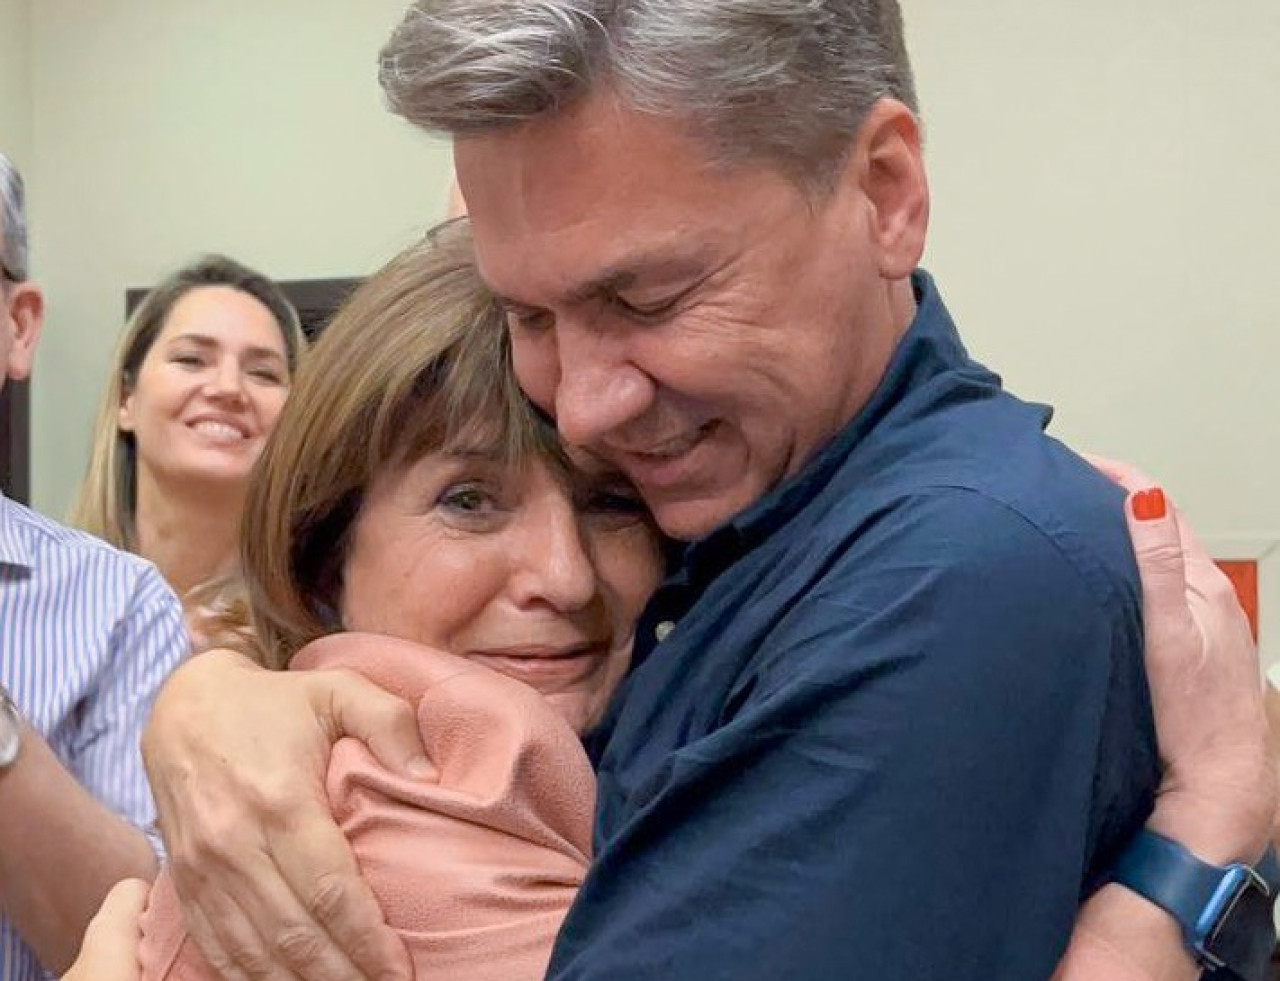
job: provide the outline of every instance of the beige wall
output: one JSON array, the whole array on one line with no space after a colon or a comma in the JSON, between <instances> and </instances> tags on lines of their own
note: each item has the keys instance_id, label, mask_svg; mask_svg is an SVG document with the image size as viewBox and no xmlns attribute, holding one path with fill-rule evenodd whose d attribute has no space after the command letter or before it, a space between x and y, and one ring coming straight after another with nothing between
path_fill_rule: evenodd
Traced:
<instances>
[{"instance_id":1,"label":"beige wall","mask_svg":"<svg viewBox=\"0 0 1280 981\"><path fill-rule=\"evenodd\" d=\"M385 112L376 80L376 53L405 8L405 0L232 0L212 6L202 0L40 0L32 6L34 153L29 175L37 246L33 257L51 307L34 387L34 497L49 514L64 514L81 474L91 422L122 318L125 288L148 284L201 251L223 250L281 279L357 275L369 272L444 210L448 152Z\"/></svg>"},{"instance_id":2,"label":"beige wall","mask_svg":"<svg viewBox=\"0 0 1280 981\"><path fill-rule=\"evenodd\" d=\"M30 0L0 0L0 150L12 159L19 168L28 167L31 150L31 88L29 46L29 32Z\"/></svg>"},{"instance_id":3,"label":"beige wall","mask_svg":"<svg viewBox=\"0 0 1280 981\"><path fill-rule=\"evenodd\" d=\"M1280 57L1280 4L1273 0L903 0L927 119L935 208L929 260L973 350L1002 371L1015 391L1058 405L1056 432L1083 446L1133 459L1160 477L1223 552L1264 552L1280 535L1280 386L1271 381L1280 357L1280 296L1274 286L1280 216ZM145 284L198 249L226 249L284 278L366 272L442 208L447 154L384 112L373 75L376 51L406 0L229 0L213 9L199 0L41 0L31 5L31 124L8 91L14 40L0 36L0 126L15 118L33 132L27 157L37 228L36 260L51 295L52 313L35 392L35 487L38 504L56 514L66 506L83 460L89 422L128 285ZM1263 560L1265 630L1280 636L1280 576ZM26 4L0 0L0 26L23 22Z\"/></svg>"},{"instance_id":4,"label":"beige wall","mask_svg":"<svg viewBox=\"0 0 1280 981\"><path fill-rule=\"evenodd\" d=\"M1001 370L1012 389L1058 406L1054 432L1080 446L1131 459L1161 478L1219 553L1243 557L1270 552L1280 536L1280 335L1280 125L1280 3L1270 0L1002 0L904 0L927 122L935 207L929 259L972 349ZM1269 660L1280 660L1280 560L1273 552L1262 560L1263 648Z\"/></svg>"}]
</instances>

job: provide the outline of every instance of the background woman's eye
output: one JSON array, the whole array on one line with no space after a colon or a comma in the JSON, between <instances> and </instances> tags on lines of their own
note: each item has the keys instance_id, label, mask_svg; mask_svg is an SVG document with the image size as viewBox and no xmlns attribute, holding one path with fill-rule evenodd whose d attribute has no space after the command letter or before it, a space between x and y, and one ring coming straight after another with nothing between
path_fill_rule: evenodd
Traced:
<instances>
[{"instance_id":1,"label":"background woman's eye","mask_svg":"<svg viewBox=\"0 0 1280 981\"><path fill-rule=\"evenodd\" d=\"M274 369L268 368L257 368L249 370L249 374L255 378L276 385L281 385L285 384L286 380L282 373Z\"/></svg>"},{"instance_id":2,"label":"background woman's eye","mask_svg":"<svg viewBox=\"0 0 1280 981\"><path fill-rule=\"evenodd\" d=\"M198 367L204 365L204 359L201 355L188 353L179 353L171 356L170 360L174 363L187 367Z\"/></svg>"}]
</instances>

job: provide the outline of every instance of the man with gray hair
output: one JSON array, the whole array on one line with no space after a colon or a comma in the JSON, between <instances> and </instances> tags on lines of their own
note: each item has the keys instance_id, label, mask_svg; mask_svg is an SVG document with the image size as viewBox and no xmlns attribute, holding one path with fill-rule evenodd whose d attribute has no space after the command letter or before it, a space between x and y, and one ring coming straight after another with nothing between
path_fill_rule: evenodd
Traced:
<instances>
[{"instance_id":1,"label":"man with gray hair","mask_svg":"<svg viewBox=\"0 0 1280 981\"><path fill-rule=\"evenodd\" d=\"M110 886L123 876L153 876L157 861L145 832L155 818L137 743L151 702L162 681L187 654L188 644L179 603L153 567L85 534L63 527L0 495L0 914L0 981L38 981L47 971L59 973L73 961L85 928ZM28 276L26 221L21 177L7 157L0 153L0 380L28 377L43 319L43 294Z\"/></svg>"},{"instance_id":2,"label":"man with gray hair","mask_svg":"<svg viewBox=\"0 0 1280 981\"><path fill-rule=\"evenodd\" d=\"M422 128L450 135L481 274L506 305L516 376L570 444L614 464L634 482L665 533L687 544L636 630L632 671L590 745L600 775L595 862L560 935L548 976L561 980L1047 979L1064 953L1082 896L1105 896L1123 929L1177 943L1174 920L1133 893L1104 883L1148 820L1214 867L1262 854L1270 811L1250 828L1211 826L1164 796L1151 814L1159 770L1143 663L1140 588L1117 488L1043 431L1050 412L1005 393L997 376L968 357L934 281L920 269L930 206L913 83L897 3L882 0L418 0L382 54L382 80L393 109ZM175 877L217 898L201 911L205 942L224 924L219 964L265 977L285 976L273 953L297 969L323 945L298 920L236 914L228 850L207 842L203 871L174 849ZM201 803L169 789L165 825L189 840ZM314 876L301 901L341 926L333 883ZM163 757L184 713L181 699L159 710L151 741ZM281 840L273 860L297 878L307 848ZM253 945L261 922L282 922L271 953ZM288 816L270 807L246 823L288 828ZM1150 496L1138 518L1164 519L1164 499ZM152 766L158 786L192 766ZM1189 937L1183 972L1207 955Z\"/></svg>"}]
</instances>

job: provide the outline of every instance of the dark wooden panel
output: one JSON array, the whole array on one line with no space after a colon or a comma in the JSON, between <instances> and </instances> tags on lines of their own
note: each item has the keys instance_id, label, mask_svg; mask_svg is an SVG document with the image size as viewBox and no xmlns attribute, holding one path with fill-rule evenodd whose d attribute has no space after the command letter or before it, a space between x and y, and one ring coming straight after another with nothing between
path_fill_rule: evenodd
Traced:
<instances>
[{"instance_id":1,"label":"dark wooden panel","mask_svg":"<svg viewBox=\"0 0 1280 981\"><path fill-rule=\"evenodd\" d=\"M0 488L7 497L25 504L30 503L30 461L29 388L28 383L8 380L0 392Z\"/></svg>"},{"instance_id":2,"label":"dark wooden panel","mask_svg":"<svg viewBox=\"0 0 1280 981\"><path fill-rule=\"evenodd\" d=\"M328 279L282 281L277 284L297 309L302 326L308 337L314 340L322 330L345 299L362 281L358 278L332 278ZM131 288L126 291L126 317L130 316L148 292L148 288Z\"/></svg>"}]
</instances>

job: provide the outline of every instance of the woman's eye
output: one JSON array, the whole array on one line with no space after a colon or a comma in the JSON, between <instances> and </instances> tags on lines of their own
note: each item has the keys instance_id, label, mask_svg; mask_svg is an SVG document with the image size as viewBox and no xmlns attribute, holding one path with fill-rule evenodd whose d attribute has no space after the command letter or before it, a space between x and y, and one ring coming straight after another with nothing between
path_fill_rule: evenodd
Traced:
<instances>
[{"instance_id":1,"label":"woman's eye","mask_svg":"<svg viewBox=\"0 0 1280 981\"><path fill-rule=\"evenodd\" d=\"M580 511L586 518L610 527L629 527L646 519L648 512L643 500L632 491L595 491L587 494L578 506Z\"/></svg>"},{"instance_id":2,"label":"woman's eye","mask_svg":"<svg viewBox=\"0 0 1280 981\"><path fill-rule=\"evenodd\" d=\"M264 382L275 385L282 385L286 383L286 379L282 373L274 369L266 368L256 368L249 371L250 376Z\"/></svg>"},{"instance_id":3,"label":"woman's eye","mask_svg":"<svg viewBox=\"0 0 1280 981\"><path fill-rule=\"evenodd\" d=\"M473 485L462 485L447 489L440 497L440 504L450 510L470 515L486 513L494 509L495 503L490 495L481 488Z\"/></svg>"},{"instance_id":4,"label":"woman's eye","mask_svg":"<svg viewBox=\"0 0 1280 981\"><path fill-rule=\"evenodd\" d=\"M587 502L587 510L599 512L636 514L645 512L645 505L638 495L633 494L606 492L602 492L592 495Z\"/></svg>"},{"instance_id":5,"label":"woman's eye","mask_svg":"<svg viewBox=\"0 0 1280 981\"><path fill-rule=\"evenodd\" d=\"M185 367L199 367L204 365L204 359L202 356L195 354L172 354L170 361Z\"/></svg>"}]
</instances>

